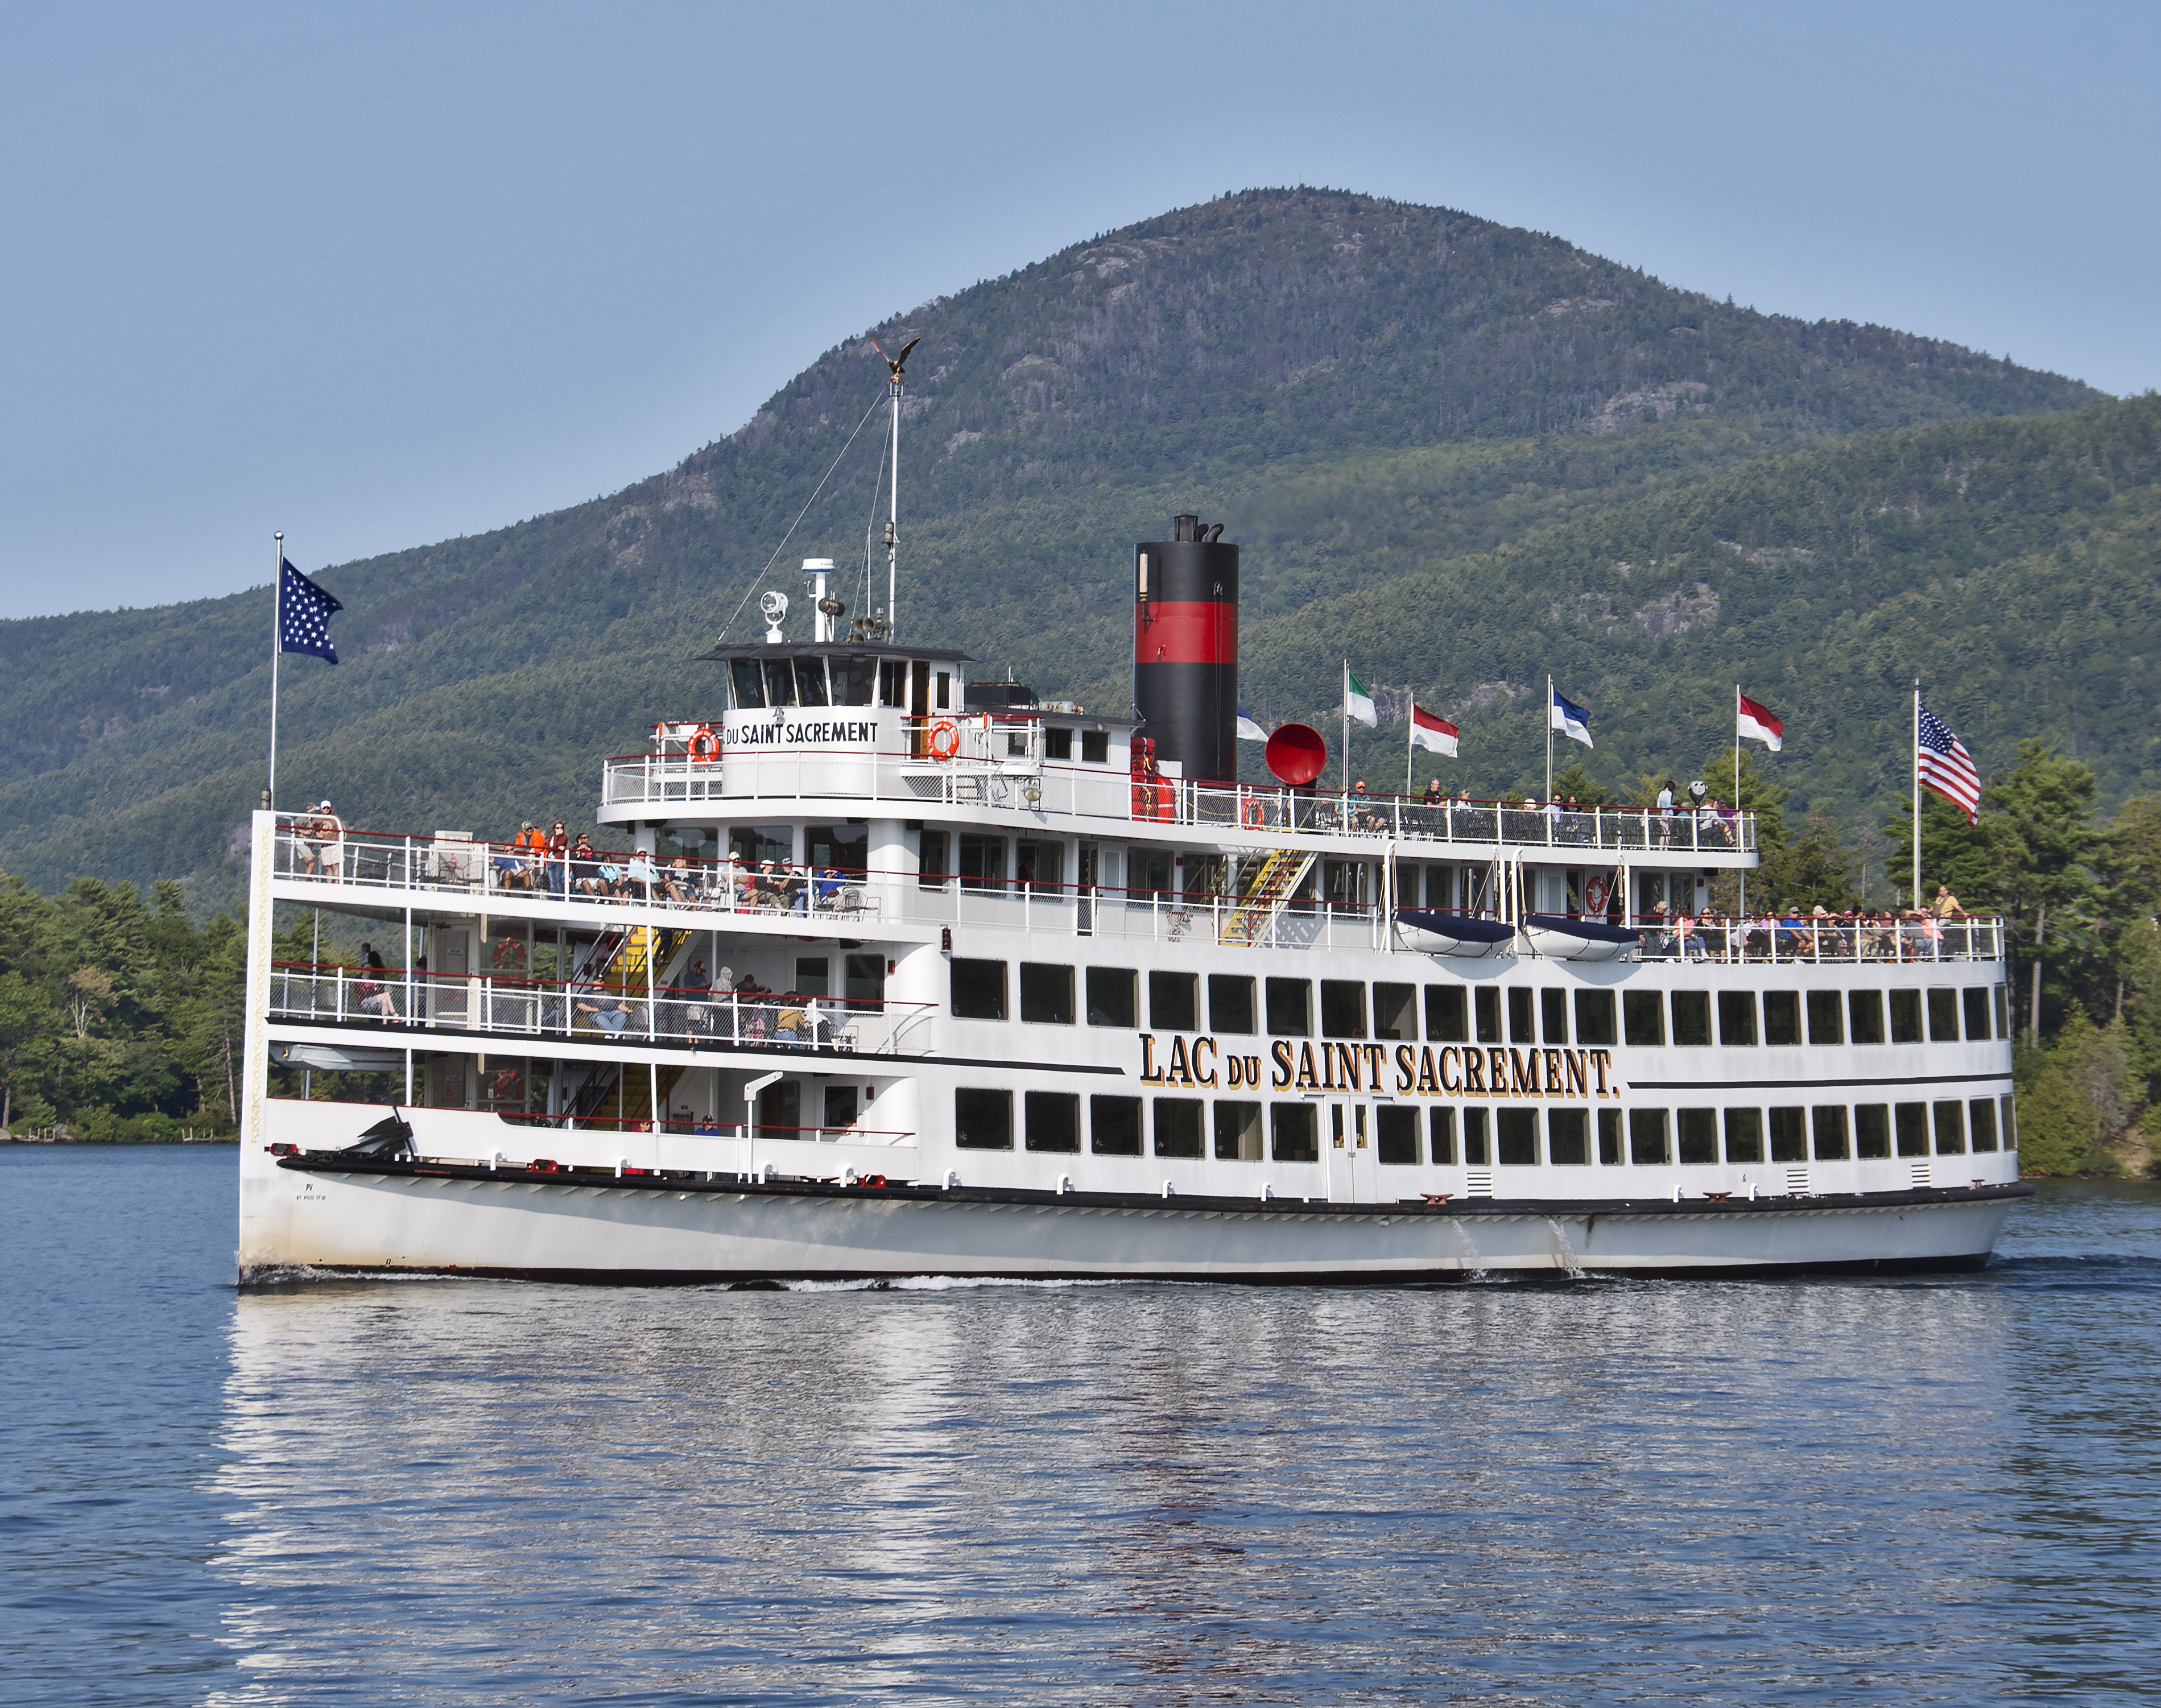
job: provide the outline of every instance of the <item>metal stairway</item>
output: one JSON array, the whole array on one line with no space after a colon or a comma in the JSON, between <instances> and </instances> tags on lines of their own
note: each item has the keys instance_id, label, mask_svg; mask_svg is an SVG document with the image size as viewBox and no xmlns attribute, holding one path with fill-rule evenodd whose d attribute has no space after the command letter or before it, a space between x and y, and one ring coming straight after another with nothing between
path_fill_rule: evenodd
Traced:
<instances>
[{"instance_id":1,"label":"metal stairway","mask_svg":"<svg viewBox=\"0 0 2161 1708\"><path fill-rule=\"evenodd\" d=\"M1303 849L1272 850L1236 905L1225 914L1219 940L1223 946L1252 946L1259 942L1314 867L1317 856Z\"/></svg>"}]
</instances>

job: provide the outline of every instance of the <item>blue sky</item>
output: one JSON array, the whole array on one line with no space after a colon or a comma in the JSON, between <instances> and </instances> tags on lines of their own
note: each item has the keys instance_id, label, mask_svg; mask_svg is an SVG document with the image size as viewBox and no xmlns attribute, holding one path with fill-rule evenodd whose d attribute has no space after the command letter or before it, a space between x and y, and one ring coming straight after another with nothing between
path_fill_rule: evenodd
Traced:
<instances>
[{"instance_id":1,"label":"blue sky","mask_svg":"<svg viewBox=\"0 0 2161 1708\"><path fill-rule=\"evenodd\" d=\"M2133 393L2161 384L2159 8L2148 5L1304 5L65 7L11 3L0 13L0 617L168 601L267 582L273 528L305 568L498 525L619 488L730 430L816 354L867 324L1108 228L1233 189L1305 181L1437 205L1549 232L1685 286L1785 313L1890 323Z\"/></svg>"}]
</instances>

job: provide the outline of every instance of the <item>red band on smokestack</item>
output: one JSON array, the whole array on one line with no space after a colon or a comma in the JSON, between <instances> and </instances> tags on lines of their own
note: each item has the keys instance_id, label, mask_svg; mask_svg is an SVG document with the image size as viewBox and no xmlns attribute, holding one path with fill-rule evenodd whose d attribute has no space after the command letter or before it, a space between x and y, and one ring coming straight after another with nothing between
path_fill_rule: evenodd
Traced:
<instances>
[{"instance_id":1,"label":"red band on smokestack","mask_svg":"<svg viewBox=\"0 0 2161 1708\"><path fill-rule=\"evenodd\" d=\"M1151 603L1136 612L1134 655L1136 663L1236 664L1237 633L1237 607L1222 601L1162 601Z\"/></svg>"}]
</instances>

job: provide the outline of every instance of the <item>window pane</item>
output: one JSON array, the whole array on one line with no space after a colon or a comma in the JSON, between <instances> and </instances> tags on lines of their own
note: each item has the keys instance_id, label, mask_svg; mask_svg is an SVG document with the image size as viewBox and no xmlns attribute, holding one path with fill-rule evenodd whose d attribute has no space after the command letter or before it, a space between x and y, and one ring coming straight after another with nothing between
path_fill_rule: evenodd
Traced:
<instances>
[{"instance_id":1,"label":"window pane","mask_svg":"<svg viewBox=\"0 0 2161 1708\"><path fill-rule=\"evenodd\" d=\"M1497 987L1487 986L1476 988L1474 994L1474 1005L1477 1042L1484 1044L1499 1043L1501 1039L1500 1019L1501 992Z\"/></svg>"},{"instance_id":2,"label":"window pane","mask_svg":"<svg viewBox=\"0 0 2161 1708\"><path fill-rule=\"evenodd\" d=\"M1019 973L1022 1021L1028 1023L1071 1025L1074 1020L1074 981L1072 966L1047 964L1021 963Z\"/></svg>"},{"instance_id":3,"label":"window pane","mask_svg":"<svg viewBox=\"0 0 2161 1708\"><path fill-rule=\"evenodd\" d=\"M890 708L904 707L908 673L907 662L903 660L885 660L880 664L878 671L879 705Z\"/></svg>"},{"instance_id":4,"label":"window pane","mask_svg":"<svg viewBox=\"0 0 2161 1708\"><path fill-rule=\"evenodd\" d=\"M1901 989L1889 992L1890 1041L1894 1044L1913 1044L1923 1042L1921 992L1912 989Z\"/></svg>"},{"instance_id":5,"label":"window pane","mask_svg":"<svg viewBox=\"0 0 2161 1708\"><path fill-rule=\"evenodd\" d=\"M1764 1044L1773 1047L1797 1045L1800 1043L1799 992L1789 991L1771 991L1763 994L1763 1014Z\"/></svg>"},{"instance_id":6,"label":"window pane","mask_svg":"<svg viewBox=\"0 0 2161 1708\"><path fill-rule=\"evenodd\" d=\"M1375 1038L1409 1041L1417 1039L1416 987L1406 984L1377 983L1373 986L1373 1028Z\"/></svg>"},{"instance_id":7,"label":"window pane","mask_svg":"<svg viewBox=\"0 0 2161 1708\"><path fill-rule=\"evenodd\" d=\"M959 874L965 889L1002 893L1005 873L1005 841L1002 837L963 833L959 836Z\"/></svg>"},{"instance_id":8,"label":"window pane","mask_svg":"<svg viewBox=\"0 0 2161 1708\"><path fill-rule=\"evenodd\" d=\"M1687 1165L1709 1164L1717 1162L1717 1112L1706 1108L1685 1108L1676 1112L1676 1128L1679 1163Z\"/></svg>"},{"instance_id":9,"label":"window pane","mask_svg":"<svg viewBox=\"0 0 2161 1708\"><path fill-rule=\"evenodd\" d=\"M1001 961L970 960L956 957L950 964L951 1012L956 1017L1002 1021L1007 1016L1005 977L1007 964Z\"/></svg>"},{"instance_id":10,"label":"window pane","mask_svg":"<svg viewBox=\"0 0 2161 1708\"><path fill-rule=\"evenodd\" d=\"M1940 1101L1934 1105L1935 1151L1938 1155L1963 1154L1966 1148L1963 1119L1963 1107L1958 1101Z\"/></svg>"},{"instance_id":11,"label":"window pane","mask_svg":"<svg viewBox=\"0 0 2161 1708\"><path fill-rule=\"evenodd\" d=\"M1262 1107L1257 1102L1220 1101L1214 1107L1216 1158L1221 1160L1260 1161L1262 1155Z\"/></svg>"},{"instance_id":12,"label":"window pane","mask_svg":"<svg viewBox=\"0 0 2161 1708\"><path fill-rule=\"evenodd\" d=\"M1752 1108L1732 1108L1723 1112L1726 1132L1726 1160L1729 1163L1761 1164L1764 1159L1761 1111Z\"/></svg>"},{"instance_id":13,"label":"window pane","mask_svg":"<svg viewBox=\"0 0 2161 1708\"><path fill-rule=\"evenodd\" d=\"M1885 1039L1882 993L1876 991L1852 991L1848 993L1848 1013L1851 1041L1856 1045L1882 1044Z\"/></svg>"},{"instance_id":14,"label":"window pane","mask_svg":"<svg viewBox=\"0 0 2161 1708\"><path fill-rule=\"evenodd\" d=\"M1182 1159L1200 1159L1203 1154L1203 1104L1198 1100L1157 1098L1153 1102L1154 1153L1157 1156Z\"/></svg>"},{"instance_id":15,"label":"window pane","mask_svg":"<svg viewBox=\"0 0 2161 1708\"><path fill-rule=\"evenodd\" d=\"M1997 1148L1995 1103L1992 1099L1985 1097L1971 1100L1969 1106L1972 1151L1976 1153L1994 1152Z\"/></svg>"},{"instance_id":16,"label":"window pane","mask_svg":"<svg viewBox=\"0 0 2161 1708\"><path fill-rule=\"evenodd\" d=\"M1028 1151L1077 1153L1079 1149L1079 1098L1077 1094L1031 1091L1025 1094L1026 1148Z\"/></svg>"},{"instance_id":17,"label":"window pane","mask_svg":"<svg viewBox=\"0 0 2161 1708\"><path fill-rule=\"evenodd\" d=\"M1503 1108L1496 1112L1497 1149L1500 1164L1514 1167L1535 1166L1539 1163L1537 1111L1532 1109Z\"/></svg>"},{"instance_id":18,"label":"window pane","mask_svg":"<svg viewBox=\"0 0 2161 1708\"><path fill-rule=\"evenodd\" d=\"M1724 991L1718 993L1719 1033L1721 1044L1727 1047L1753 1046L1757 1043L1756 997L1753 992Z\"/></svg>"},{"instance_id":19,"label":"window pane","mask_svg":"<svg viewBox=\"0 0 2161 1708\"><path fill-rule=\"evenodd\" d=\"M1937 987L1927 991L1929 1035L1932 1042L1961 1041L1956 990Z\"/></svg>"},{"instance_id":20,"label":"window pane","mask_svg":"<svg viewBox=\"0 0 2161 1708\"><path fill-rule=\"evenodd\" d=\"M1806 1002L1809 1028L1809 1042L1813 1046L1838 1045L1843 1042L1840 997L1838 992L1813 991L1807 993Z\"/></svg>"},{"instance_id":21,"label":"window pane","mask_svg":"<svg viewBox=\"0 0 2161 1708\"><path fill-rule=\"evenodd\" d=\"M1623 1012L1627 1044L1633 1047L1659 1046L1664 1044L1664 1004L1660 992L1654 990L1627 991L1623 993Z\"/></svg>"},{"instance_id":22,"label":"window pane","mask_svg":"<svg viewBox=\"0 0 2161 1708\"><path fill-rule=\"evenodd\" d=\"M1463 1134L1463 1161L1468 1166L1484 1167L1490 1164L1490 1154L1488 1139L1488 1111L1483 1107L1466 1108L1462 1112Z\"/></svg>"},{"instance_id":23,"label":"window pane","mask_svg":"<svg viewBox=\"0 0 2161 1708\"><path fill-rule=\"evenodd\" d=\"M919 888L939 888L944 886L951 872L948 857L949 839L946 832L926 831L920 836Z\"/></svg>"},{"instance_id":24,"label":"window pane","mask_svg":"<svg viewBox=\"0 0 2161 1708\"><path fill-rule=\"evenodd\" d=\"M1771 1162L1777 1163L1805 1163L1807 1155L1804 1109L1797 1107L1770 1108L1768 1121Z\"/></svg>"},{"instance_id":25,"label":"window pane","mask_svg":"<svg viewBox=\"0 0 2161 1708\"><path fill-rule=\"evenodd\" d=\"M1238 975L1210 975L1208 984L1211 1028L1216 1034L1255 1034L1254 981L1251 976Z\"/></svg>"},{"instance_id":26,"label":"window pane","mask_svg":"<svg viewBox=\"0 0 2161 1708\"><path fill-rule=\"evenodd\" d=\"M1137 1156L1141 1155L1140 1098L1115 1096L1095 1096L1091 1098L1091 1150L1097 1154Z\"/></svg>"},{"instance_id":27,"label":"window pane","mask_svg":"<svg viewBox=\"0 0 2161 1708\"><path fill-rule=\"evenodd\" d=\"M1632 1163L1638 1166L1666 1164L1670 1160L1667 1128L1667 1111L1638 1109L1629 1111L1630 1148Z\"/></svg>"},{"instance_id":28,"label":"window pane","mask_svg":"<svg viewBox=\"0 0 2161 1708\"><path fill-rule=\"evenodd\" d=\"M1461 986L1425 987L1426 1035L1429 1040L1460 1043L1468 1041L1467 992Z\"/></svg>"},{"instance_id":29,"label":"window pane","mask_svg":"<svg viewBox=\"0 0 2161 1708\"><path fill-rule=\"evenodd\" d=\"M1377 1161L1383 1164L1401 1166L1417 1165L1420 1160L1419 1111L1414 1107L1383 1106L1376 1111Z\"/></svg>"},{"instance_id":30,"label":"window pane","mask_svg":"<svg viewBox=\"0 0 2161 1708\"><path fill-rule=\"evenodd\" d=\"M1157 1031L1194 1032L1198 1030L1198 974L1151 971L1148 976L1149 1023Z\"/></svg>"},{"instance_id":31,"label":"window pane","mask_svg":"<svg viewBox=\"0 0 2161 1708\"><path fill-rule=\"evenodd\" d=\"M762 709L765 703L760 663L755 659L737 659L731 662L731 672L736 705L738 709Z\"/></svg>"},{"instance_id":32,"label":"window pane","mask_svg":"<svg viewBox=\"0 0 2161 1708\"><path fill-rule=\"evenodd\" d=\"M1367 1034L1365 1018L1365 986L1362 982L1321 980L1321 1007L1323 1036L1341 1039L1363 1039Z\"/></svg>"},{"instance_id":33,"label":"window pane","mask_svg":"<svg viewBox=\"0 0 2161 1708\"><path fill-rule=\"evenodd\" d=\"M1455 1109L1449 1107L1435 1107L1429 1110L1429 1131L1430 1161L1436 1164L1454 1164L1456 1159L1455 1124Z\"/></svg>"},{"instance_id":34,"label":"window pane","mask_svg":"<svg viewBox=\"0 0 2161 1708\"><path fill-rule=\"evenodd\" d=\"M1106 763L1108 758L1108 735L1107 732L1093 731L1083 731L1081 739L1081 756L1083 763Z\"/></svg>"},{"instance_id":35,"label":"window pane","mask_svg":"<svg viewBox=\"0 0 2161 1708\"><path fill-rule=\"evenodd\" d=\"M832 659L831 667L834 704L846 706L867 706L872 704L877 681L877 660L867 656L851 656Z\"/></svg>"},{"instance_id":36,"label":"window pane","mask_svg":"<svg viewBox=\"0 0 2161 1708\"><path fill-rule=\"evenodd\" d=\"M1132 1028L1137 1024L1137 970L1126 968L1091 967L1086 970L1086 988L1090 1025Z\"/></svg>"},{"instance_id":37,"label":"window pane","mask_svg":"<svg viewBox=\"0 0 2161 1708\"><path fill-rule=\"evenodd\" d=\"M1510 1042L1520 1044L1537 1043L1534 1018L1534 993L1528 988L1517 987L1507 990L1507 999Z\"/></svg>"},{"instance_id":38,"label":"window pane","mask_svg":"<svg viewBox=\"0 0 2161 1708\"><path fill-rule=\"evenodd\" d=\"M1575 997L1575 1019L1578 1044L1587 1046L1612 1046L1618 1042L1613 992L1608 991L1579 991Z\"/></svg>"},{"instance_id":39,"label":"window pane","mask_svg":"<svg viewBox=\"0 0 2161 1708\"><path fill-rule=\"evenodd\" d=\"M956 1091L956 1143L958 1148L1009 1150L1013 1148L1011 1094L1008 1091L962 1088Z\"/></svg>"},{"instance_id":40,"label":"window pane","mask_svg":"<svg viewBox=\"0 0 2161 1708\"><path fill-rule=\"evenodd\" d=\"M1549 1161L1555 1166L1581 1166L1589 1164L1589 1112L1582 1109L1555 1109L1548 1111Z\"/></svg>"},{"instance_id":41,"label":"window pane","mask_svg":"<svg viewBox=\"0 0 2161 1708\"><path fill-rule=\"evenodd\" d=\"M1845 1160L1848 1153L1846 1111L1843 1106L1820 1106L1813 1108L1814 1154L1816 1160Z\"/></svg>"},{"instance_id":42,"label":"window pane","mask_svg":"<svg viewBox=\"0 0 2161 1708\"><path fill-rule=\"evenodd\" d=\"M1267 1026L1270 1035L1303 1037L1310 1036L1310 982L1299 979L1268 978L1266 982Z\"/></svg>"},{"instance_id":43,"label":"window pane","mask_svg":"<svg viewBox=\"0 0 2161 1708\"><path fill-rule=\"evenodd\" d=\"M1862 1159L1888 1159L1891 1154L1890 1111L1888 1106L1877 1104L1856 1107L1854 1113L1856 1155Z\"/></svg>"},{"instance_id":44,"label":"window pane","mask_svg":"<svg viewBox=\"0 0 2161 1708\"><path fill-rule=\"evenodd\" d=\"M1972 1041L1987 1040L1991 1035L1990 1013L1990 991L1986 987L1968 987L1963 992L1966 1039Z\"/></svg>"},{"instance_id":45,"label":"window pane","mask_svg":"<svg viewBox=\"0 0 2161 1708\"><path fill-rule=\"evenodd\" d=\"M768 706L775 708L797 704L794 676L788 661L782 659L768 659L764 661L765 674L765 700Z\"/></svg>"},{"instance_id":46,"label":"window pane","mask_svg":"<svg viewBox=\"0 0 2161 1708\"><path fill-rule=\"evenodd\" d=\"M2009 1013L2007 987L2000 985L1995 987L1994 1009L1996 1023L1996 1037L2008 1039L2012 1034Z\"/></svg>"},{"instance_id":47,"label":"window pane","mask_svg":"<svg viewBox=\"0 0 2161 1708\"><path fill-rule=\"evenodd\" d=\"M1073 731L1065 728L1046 728L1044 732L1044 756L1048 761L1070 762Z\"/></svg>"},{"instance_id":48,"label":"window pane","mask_svg":"<svg viewBox=\"0 0 2161 1708\"><path fill-rule=\"evenodd\" d=\"M1569 1044L1567 1021L1567 993L1565 990L1547 988L1539 992L1543 1042L1548 1044L1565 1045Z\"/></svg>"},{"instance_id":49,"label":"window pane","mask_svg":"<svg viewBox=\"0 0 2161 1708\"><path fill-rule=\"evenodd\" d=\"M1617 1166L1622 1164L1622 1111L1603 1108L1598 1112L1599 1162L1603 1166Z\"/></svg>"},{"instance_id":50,"label":"window pane","mask_svg":"<svg viewBox=\"0 0 2161 1708\"><path fill-rule=\"evenodd\" d=\"M1315 1107L1309 1103L1273 1103L1270 1107L1273 1159L1280 1162L1314 1162L1319 1159L1318 1127Z\"/></svg>"},{"instance_id":51,"label":"window pane","mask_svg":"<svg viewBox=\"0 0 2161 1708\"><path fill-rule=\"evenodd\" d=\"M1926 1157L1929 1153L1926 1105L1916 1102L1898 1104L1894 1109L1897 1153L1902 1158Z\"/></svg>"},{"instance_id":52,"label":"window pane","mask_svg":"<svg viewBox=\"0 0 2161 1708\"><path fill-rule=\"evenodd\" d=\"M1671 995L1673 1018L1673 1043L1677 1046L1708 1046L1711 1043L1710 1005L1709 992L1675 991Z\"/></svg>"},{"instance_id":53,"label":"window pane","mask_svg":"<svg viewBox=\"0 0 2161 1708\"><path fill-rule=\"evenodd\" d=\"M2002 1138L2003 1148L2007 1151L2016 1151L2018 1142L2016 1126L2014 1095L2004 1094L1999 1099L2002 1118Z\"/></svg>"},{"instance_id":54,"label":"window pane","mask_svg":"<svg viewBox=\"0 0 2161 1708\"><path fill-rule=\"evenodd\" d=\"M825 706L828 703L825 659L817 657L798 658L794 662L796 687L799 703L805 706Z\"/></svg>"}]
</instances>

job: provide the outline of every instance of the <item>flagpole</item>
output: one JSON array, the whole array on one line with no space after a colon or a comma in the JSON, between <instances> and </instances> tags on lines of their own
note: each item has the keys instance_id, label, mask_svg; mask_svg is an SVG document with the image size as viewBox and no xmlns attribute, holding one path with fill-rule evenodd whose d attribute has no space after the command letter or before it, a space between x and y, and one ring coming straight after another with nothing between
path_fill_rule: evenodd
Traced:
<instances>
[{"instance_id":1,"label":"flagpole","mask_svg":"<svg viewBox=\"0 0 2161 1708\"><path fill-rule=\"evenodd\" d=\"M1546 726L1546 758L1545 763L1546 781L1545 797L1549 804L1551 799L1553 775L1552 712L1554 708L1554 679L1549 675Z\"/></svg>"},{"instance_id":2,"label":"flagpole","mask_svg":"<svg viewBox=\"0 0 2161 1708\"><path fill-rule=\"evenodd\" d=\"M1913 905L1917 911L1921 908L1921 792L1919 777L1919 721L1920 714L1919 680L1914 679L1914 706L1912 727L1913 813Z\"/></svg>"},{"instance_id":3,"label":"flagpole","mask_svg":"<svg viewBox=\"0 0 2161 1708\"><path fill-rule=\"evenodd\" d=\"M1342 749L1343 771L1341 783L1342 789L1346 797L1350 791L1351 780L1348 732L1350 719L1348 706L1350 681L1346 658L1343 662L1342 721Z\"/></svg>"},{"instance_id":4,"label":"flagpole","mask_svg":"<svg viewBox=\"0 0 2161 1708\"><path fill-rule=\"evenodd\" d=\"M263 804L265 810L274 810L279 647L282 613L283 531L273 534L273 627L270 737L268 778Z\"/></svg>"},{"instance_id":5,"label":"flagpole","mask_svg":"<svg viewBox=\"0 0 2161 1708\"><path fill-rule=\"evenodd\" d=\"M1734 822L1737 827L1742 825L1741 739L1739 726L1742 695L1740 685L1736 684L1734 712L1736 721L1734 795ZM1746 916L1745 893L1745 868L1737 868L1739 888L1739 912L1745 921Z\"/></svg>"},{"instance_id":6,"label":"flagpole","mask_svg":"<svg viewBox=\"0 0 2161 1708\"><path fill-rule=\"evenodd\" d=\"M1417 728L1414 691L1410 700L1409 715L1407 718L1406 759L1406 780L1404 795L1408 798L1412 794L1414 745L1414 740Z\"/></svg>"}]
</instances>

